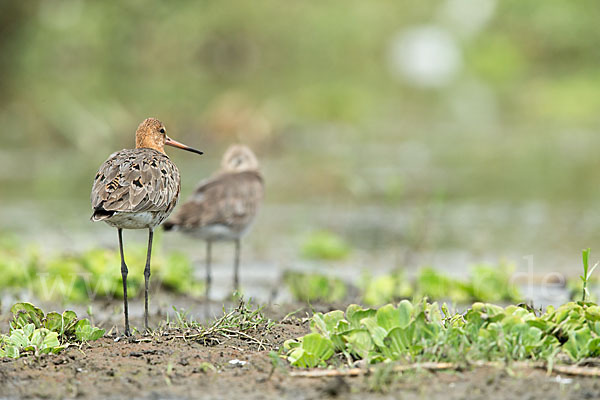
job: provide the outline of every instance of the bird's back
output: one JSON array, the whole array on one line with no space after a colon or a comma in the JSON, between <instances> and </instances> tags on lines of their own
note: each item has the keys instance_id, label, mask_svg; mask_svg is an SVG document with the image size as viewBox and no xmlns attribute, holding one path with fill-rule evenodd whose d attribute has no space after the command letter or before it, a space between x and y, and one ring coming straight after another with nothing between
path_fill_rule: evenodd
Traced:
<instances>
[{"instance_id":1,"label":"bird's back","mask_svg":"<svg viewBox=\"0 0 600 400\"><path fill-rule=\"evenodd\" d=\"M100 167L95 177L91 194L91 201L94 212L91 219L95 221L116 217L116 214L131 213L149 213L160 217L158 223L168 216L175 206L180 192L180 176L177 167L166 155L153 149L144 148L122 150L113 154Z\"/></svg>"},{"instance_id":2,"label":"bird's back","mask_svg":"<svg viewBox=\"0 0 600 400\"><path fill-rule=\"evenodd\" d=\"M213 240L232 239L240 237L252 223L264 196L264 186L262 176L258 171L250 170L238 172L225 172L202 182L189 199L179 207L175 214L164 223L165 230L176 229L207 239Z\"/></svg>"}]
</instances>

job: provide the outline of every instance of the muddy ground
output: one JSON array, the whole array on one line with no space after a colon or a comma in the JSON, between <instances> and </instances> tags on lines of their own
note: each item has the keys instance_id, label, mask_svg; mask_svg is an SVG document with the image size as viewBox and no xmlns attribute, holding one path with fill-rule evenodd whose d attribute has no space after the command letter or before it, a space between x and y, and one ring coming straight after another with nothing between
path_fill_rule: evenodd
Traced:
<instances>
[{"instance_id":1,"label":"muddy ground","mask_svg":"<svg viewBox=\"0 0 600 400\"><path fill-rule=\"evenodd\" d=\"M37 358L30 356L15 360L5 359L0 361L0 398L71 398L156 399L160 398L181 399L191 398L216 399L240 398L249 399L318 399L322 398L377 399L397 398L408 399L594 399L600 398L600 379L547 375L544 370L528 369L513 370L489 368L475 368L458 371L386 373L375 373L359 377L307 378L290 376L290 372L296 371L283 362L275 367L268 351L278 349L286 339L300 336L309 331L307 323L300 318L292 317L276 325L268 332L249 332L262 343L236 338L222 339L218 342L202 343L180 329L158 329L151 335L136 334L133 339L124 339L115 328L105 337L88 345L68 348L58 355L48 355ZM267 311L280 321L284 310L280 309ZM133 320L134 324L141 325L141 320Z\"/></svg>"}]
</instances>

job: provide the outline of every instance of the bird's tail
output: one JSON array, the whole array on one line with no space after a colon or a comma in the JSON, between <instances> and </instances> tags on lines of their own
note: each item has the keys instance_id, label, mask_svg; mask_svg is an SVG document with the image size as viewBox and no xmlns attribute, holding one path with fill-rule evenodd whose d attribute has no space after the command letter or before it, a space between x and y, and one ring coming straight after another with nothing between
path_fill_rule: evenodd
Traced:
<instances>
[{"instance_id":1,"label":"bird's tail","mask_svg":"<svg viewBox=\"0 0 600 400\"><path fill-rule=\"evenodd\" d=\"M109 211L102 209L98 208L100 209L95 209L94 212L90 218L91 221L95 222L104 220L113 216L115 212L113 211Z\"/></svg>"},{"instance_id":2,"label":"bird's tail","mask_svg":"<svg viewBox=\"0 0 600 400\"><path fill-rule=\"evenodd\" d=\"M178 226L177 224L170 220L166 220L162 225L162 228L166 231L170 231L175 230Z\"/></svg>"}]
</instances>

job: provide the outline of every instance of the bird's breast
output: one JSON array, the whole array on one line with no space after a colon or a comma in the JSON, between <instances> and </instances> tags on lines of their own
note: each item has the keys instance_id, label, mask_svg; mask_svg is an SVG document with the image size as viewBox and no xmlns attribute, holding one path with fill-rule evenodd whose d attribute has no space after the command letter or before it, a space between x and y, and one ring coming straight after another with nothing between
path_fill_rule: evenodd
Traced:
<instances>
[{"instance_id":1,"label":"bird's breast","mask_svg":"<svg viewBox=\"0 0 600 400\"><path fill-rule=\"evenodd\" d=\"M117 212L112 216L103 221L116 228L129 229L152 229L164 221L171 212L144 211L146 212Z\"/></svg>"},{"instance_id":2,"label":"bird's breast","mask_svg":"<svg viewBox=\"0 0 600 400\"><path fill-rule=\"evenodd\" d=\"M211 224L205 226L190 228L180 228L186 233L190 235L204 240L215 241L230 241L239 239L245 235L249 231L250 224L242 226L231 226L223 224Z\"/></svg>"}]
</instances>

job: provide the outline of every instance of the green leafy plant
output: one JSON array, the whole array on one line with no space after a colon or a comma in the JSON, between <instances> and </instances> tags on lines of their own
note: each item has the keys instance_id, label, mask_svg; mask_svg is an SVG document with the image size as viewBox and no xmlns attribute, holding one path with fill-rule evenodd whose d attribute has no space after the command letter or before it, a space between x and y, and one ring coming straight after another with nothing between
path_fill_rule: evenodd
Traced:
<instances>
[{"instance_id":1,"label":"green leafy plant","mask_svg":"<svg viewBox=\"0 0 600 400\"><path fill-rule=\"evenodd\" d=\"M567 279L566 284L566 288L568 292L569 299L573 301L579 301L582 299L582 295L584 283L581 278L581 276L575 276ZM597 302L597 294L600 283L600 281L597 276L590 276L587 280L586 287L587 291L586 296L586 301L590 301Z\"/></svg>"},{"instance_id":2,"label":"green leafy plant","mask_svg":"<svg viewBox=\"0 0 600 400\"><path fill-rule=\"evenodd\" d=\"M64 341L75 340L80 342L87 341L93 341L102 337L105 331L96 327L92 327L88 319L78 319L75 311L67 310L60 314L56 312L50 312L44 316L44 311L30 303L17 303L10 308L13 315L13 319L10 323L11 330L21 329L30 324L37 328L44 328L57 333L60 339Z\"/></svg>"},{"instance_id":3,"label":"green leafy plant","mask_svg":"<svg viewBox=\"0 0 600 400\"><path fill-rule=\"evenodd\" d=\"M334 354L334 345L330 340L317 333L310 333L301 338L297 341L289 341L284 344L284 349L288 350L287 358L293 365L306 368L314 367L318 365L325 366L325 362Z\"/></svg>"},{"instance_id":4,"label":"green leafy plant","mask_svg":"<svg viewBox=\"0 0 600 400\"><path fill-rule=\"evenodd\" d=\"M301 253L304 257L309 259L330 260L338 260L345 259L350 253L350 246L340 237L331 232L325 231L318 231L312 233L307 237L302 245Z\"/></svg>"},{"instance_id":5,"label":"green leafy plant","mask_svg":"<svg viewBox=\"0 0 600 400\"><path fill-rule=\"evenodd\" d=\"M347 290L346 284L340 279L319 274L290 271L286 271L284 275L284 281L294 298L299 301L304 301L313 302L317 301L332 302L341 301L346 296Z\"/></svg>"},{"instance_id":6,"label":"green leafy plant","mask_svg":"<svg viewBox=\"0 0 600 400\"><path fill-rule=\"evenodd\" d=\"M415 284L415 290L417 298L427 297L435 299L449 299L458 302L467 302L470 298L469 284L447 276L435 269L430 267L426 267L421 269L419 274L416 279Z\"/></svg>"},{"instance_id":7,"label":"green leafy plant","mask_svg":"<svg viewBox=\"0 0 600 400\"><path fill-rule=\"evenodd\" d=\"M514 271L514 265L501 262L497 265L491 265L481 264L475 265L471 268L469 277L466 283L466 289L469 296L469 300L474 301L492 302L507 301L513 302L523 300L516 285L511 282L511 277Z\"/></svg>"},{"instance_id":8,"label":"green leafy plant","mask_svg":"<svg viewBox=\"0 0 600 400\"><path fill-rule=\"evenodd\" d=\"M121 298L123 294L121 289L122 285L122 279L118 265L120 265L120 255L117 250L97 249L90 249L79 255L78 259L79 265L77 270L72 273L86 278L86 292L93 296L110 298L114 297ZM144 265L145 261L144 249L139 246L131 246L128 250L126 255L128 265L131 267L139 265ZM135 273L128 274L128 295L135 297L139 292L143 283L143 277ZM160 264L160 254L157 258Z\"/></svg>"},{"instance_id":9,"label":"green leafy plant","mask_svg":"<svg viewBox=\"0 0 600 400\"><path fill-rule=\"evenodd\" d=\"M205 289L204 283L197 281L193 278L193 267L190 258L179 252L173 252L167 256L166 262L167 268L160 268L158 271L158 275L161 282L164 287L176 293L183 293L196 296L199 296L203 294Z\"/></svg>"},{"instance_id":10,"label":"green leafy plant","mask_svg":"<svg viewBox=\"0 0 600 400\"><path fill-rule=\"evenodd\" d=\"M23 249L19 246L18 241L14 237L7 235L0 235L0 271L2 271L2 278L0 281L0 289L6 290L15 288L28 289L29 284L36 277L36 267L39 262L39 255L37 249L31 247L27 249Z\"/></svg>"},{"instance_id":11,"label":"green leafy plant","mask_svg":"<svg viewBox=\"0 0 600 400\"><path fill-rule=\"evenodd\" d=\"M556 309L549 307L545 313L538 315L535 310L512 305L503 307L487 303L475 303L464 313L450 312L447 306L423 301L415 303L404 300L396 305L388 304L377 309L363 308L357 305L349 305L345 312L338 310L323 314L318 312L309 320L312 333L296 340L287 340L284 346L287 359L293 366L302 367L324 366L336 352L343 356L350 365L359 359L371 364L392 361L416 362L429 361L448 361L455 362L476 361L553 360L560 351L575 361L600 355L600 307L593 303L577 302L567 303Z\"/></svg>"},{"instance_id":12,"label":"green leafy plant","mask_svg":"<svg viewBox=\"0 0 600 400\"><path fill-rule=\"evenodd\" d=\"M409 298L414 294L414 290L412 282L406 278L404 270L399 269L390 274L383 275L373 278L366 274L361 281L363 282L363 302L368 305L380 305L392 301L399 300L403 298Z\"/></svg>"},{"instance_id":13,"label":"green leafy plant","mask_svg":"<svg viewBox=\"0 0 600 400\"><path fill-rule=\"evenodd\" d=\"M33 247L21 247L16 240L1 240L0 245L0 268L3 272L3 278L0 282L0 289L17 291L28 290L43 300L60 300L66 303L86 303L91 298L105 298L122 297L122 286L120 268L120 256L118 250L91 249L81 253L52 255L46 258L39 257L37 249ZM203 283L194 279L191 261L182 253L170 253L164 257L158 250L153 256L153 282L161 282L166 289L178 293L197 295L203 292ZM127 249L126 257L131 272L128 277L128 294L133 297L138 294L143 285L143 275L140 271L146 260L146 248L142 246L133 246ZM134 273L135 268L139 268L139 273Z\"/></svg>"},{"instance_id":14,"label":"green leafy plant","mask_svg":"<svg viewBox=\"0 0 600 400\"><path fill-rule=\"evenodd\" d=\"M74 343L80 343L97 340L104 335L105 330L92 326L88 319L78 319L74 311L67 310L62 313L50 312L46 314L39 308L30 303L15 303L11 308L13 319L9 322L10 330L8 335L0 335L0 357L19 358L23 353L30 352L37 356L41 354L56 353Z\"/></svg>"},{"instance_id":15,"label":"green leafy plant","mask_svg":"<svg viewBox=\"0 0 600 400\"><path fill-rule=\"evenodd\" d=\"M53 332L45 328L36 328L34 324L27 324L22 328L12 330L9 336L3 336L0 340L0 357L19 358L22 353L27 352L32 352L36 357L42 354L57 353L66 347L61 345L59 341L57 332Z\"/></svg>"}]
</instances>

